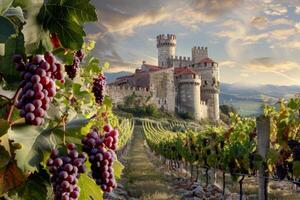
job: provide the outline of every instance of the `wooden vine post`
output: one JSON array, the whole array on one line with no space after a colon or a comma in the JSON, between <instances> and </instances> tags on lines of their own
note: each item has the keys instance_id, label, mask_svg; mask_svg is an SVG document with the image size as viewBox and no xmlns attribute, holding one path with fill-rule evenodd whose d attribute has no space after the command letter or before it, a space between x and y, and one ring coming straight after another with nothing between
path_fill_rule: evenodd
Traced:
<instances>
[{"instance_id":1,"label":"wooden vine post","mask_svg":"<svg viewBox=\"0 0 300 200\"><path fill-rule=\"evenodd\" d=\"M261 116L256 119L258 146L258 152L261 157L262 155L263 160L265 160L269 148L270 132L270 118L262 116ZM266 163L264 163L260 166L259 171L259 194L258 199L261 200L267 200L268 198L268 178L267 180L268 175Z\"/></svg>"}]
</instances>

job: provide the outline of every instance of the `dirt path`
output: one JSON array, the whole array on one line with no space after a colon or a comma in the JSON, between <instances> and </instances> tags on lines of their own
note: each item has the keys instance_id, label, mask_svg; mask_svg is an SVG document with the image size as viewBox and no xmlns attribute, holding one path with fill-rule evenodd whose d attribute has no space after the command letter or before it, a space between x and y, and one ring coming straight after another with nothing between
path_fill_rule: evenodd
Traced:
<instances>
[{"instance_id":1,"label":"dirt path","mask_svg":"<svg viewBox=\"0 0 300 200\"><path fill-rule=\"evenodd\" d=\"M132 143L126 158L125 159L126 164L124 171L125 184L124 185L130 196L144 200L149 199L154 200L159 200L170 199L175 200L179 198L174 195L169 186L162 171L161 171L154 165L152 160L150 159L145 146L144 145L144 138L143 131L141 126L136 126L134 131L134 135Z\"/></svg>"}]
</instances>

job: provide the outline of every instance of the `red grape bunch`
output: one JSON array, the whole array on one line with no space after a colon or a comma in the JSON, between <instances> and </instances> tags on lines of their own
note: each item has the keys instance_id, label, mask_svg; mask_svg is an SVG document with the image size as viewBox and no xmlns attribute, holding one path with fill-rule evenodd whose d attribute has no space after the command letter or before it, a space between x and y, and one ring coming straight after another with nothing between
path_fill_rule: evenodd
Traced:
<instances>
[{"instance_id":1,"label":"red grape bunch","mask_svg":"<svg viewBox=\"0 0 300 200\"><path fill-rule=\"evenodd\" d=\"M50 53L46 52L44 56L38 55L34 56L28 63L25 63L20 55L16 55L14 58L14 62L16 63L16 69L21 72L21 77L23 80L21 84L22 89L19 96L16 105L17 108L20 109L20 116L25 118L26 123L34 125L42 125L44 122L44 118L45 114L49 107L49 103L53 100L53 98L56 94L56 88L55 79L57 79L64 83L63 75L61 69L61 64L57 62L54 56Z\"/></svg>"},{"instance_id":2,"label":"red grape bunch","mask_svg":"<svg viewBox=\"0 0 300 200\"><path fill-rule=\"evenodd\" d=\"M51 174L51 184L52 184L55 197L54 200L77 200L80 193L80 189L77 185L77 183L81 173L85 173L86 169L85 163L87 159L83 153L78 153L74 144L68 144L67 147L68 155L62 156L59 155L59 151L57 149L53 149L51 153L50 157L47 162L48 169Z\"/></svg>"},{"instance_id":3,"label":"red grape bunch","mask_svg":"<svg viewBox=\"0 0 300 200\"><path fill-rule=\"evenodd\" d=\"M111 146L106 146L105 142L108 137L102 136L98 133L98 130L94 128L82 139L83 147L83 151L87 153L89 157L89 161L91 164L92 176L98 186L99 184L101 188L104 192L111 192L117 185L115 180L113 168L112 166L116 156L114 151L110 147L118 145L112 142L108 144ZM113 130L109 125L104 126L105 132L113 133L110 135L114 135L116 138L118 134L117 130Z\"/></svg>"},{"instance_id":4,"label":"red grape bunch","mask_svg":"<svg viewBox=\"0 0 300 200\"><path fill-rule=\"evenodd\" d=\"M78 50L76 53L74 53L73 57L73 61L72 65L65 65L65 70L67 74L70 79L74 79L75 78L77 73L77 69L79 68L80 63L83 59L84 58L84 54L82 50Z\"/></svg>"},{"instance_id":5,"label":"red grape bunch","mask_svg":"<svg viewBox=\"0 0 300 200\"><path fill-rule=\"evenodd\" d=\"M119 134L117 129L112 129L110 125L107 125L103 127L104 131L106 132L105 136L104 143L108 148L114 151L117 149L118 139Z\"/></svg>"},{"instance_id":6,"label":"red grape bunch","mask_svg":"<svg viewBox=\"0 0 300 200\"><path fill-rule=\"evenodd\" d=\"M94 78L92 91L94 94L96 101L99 105L102 105L104 98L104 93L106 82L106 77L102 74L98 74L100 75L96 78Z\"/></svg>"}]
</instances>

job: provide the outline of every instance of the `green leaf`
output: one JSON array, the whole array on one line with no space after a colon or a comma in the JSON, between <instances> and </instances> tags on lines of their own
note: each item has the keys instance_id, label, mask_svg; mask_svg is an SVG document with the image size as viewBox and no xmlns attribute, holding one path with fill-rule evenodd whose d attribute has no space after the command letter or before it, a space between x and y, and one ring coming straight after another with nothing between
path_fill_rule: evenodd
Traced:
<instances>
[{"instance_id":1,"label":"green leaf","mask_svg":"<svg viewBox=\"0 0 300 200\"><path fill-rule=\"evenodd\" d=\"M7 133L8 129L10 128L10 126L8 122L9 121L3 120L5 119L0 119L0 137Z\"/></svg>"},{"instance_id":2,"label":"green leaf","mask_svg":"<svg viewBox=\"0 0 300 200\"><path fill-rule=\"evenodd\" d=\"M25 185L24 186L18 194L18 196L20 196L22 200L43 200L47 199L48 195L48 188L52 187L51 186L49 183L49 179L50 179L49 175L45 169L42 169L38 172L36 172L30 175L27 180Z\"/></svg>"},{"instance_id":3,"label":"green leaf","mask_svg":"<svg viewBox=\"0 0 300 200\"><path fill-rule=\"evenodd\" d=\"M10 156L8 152L6 150L1 144L0 147L0 156L1 154L0 159L0 169L1 169L6 166L9 162L10 160Z\"/></svg>"},{"instance_id":4,"label":"green leaf","mask_svg":"<svg viewBox=\"0 0 300 200\"><path fill-rule=\"evenodd\" d=\"M12 35L17 33L15 26L11 21L9 18L2 16L0 16L0 43L5 43Z\"/></svg>"},{"instance_id":5,"label":"green leaf","mask_svg":"<svg viewBox=\"0 0 300 200\"><path fill-rule=\"evenodd\" d=\"M116 159L113 163L114 174L116 179L118 180L121 179L122 172L124 168L124 166L117 160Z\"/></svg>"},{"instance_id":6,"label":"green leaf","mask_svg":"<svg viewBox=\"0 0 300 200\"><path fill-rule=\"evenodd\" d=\"M1 0L0 7L0 14L2 14L9 8L13 1L14 0Z\"/></svg>"},{"instance_id":7,"label":"green leaf","mask_svg":"<svg viewBox=\"0 0 300 200\"><path fill-rule=\"evenodd\" d=\"M103 193L99 186L97 185L93 179L91 179L86 173L81 175L78 182L78 186L80 187L80 195L78 200L102 200L103 198Z\"/></svg>"},{"instance_id":8,"label":"green leaf","mask_svg":"<svg viewBox=\"0 0 300 200\"><path fill-rule=\"evenodd\" d=\"M51 34L52 33L56 33L61 43L64 48L68 48L74 50L80 49L84 43L83 38L85 34L83 27L83 23L91 21L96 21L97 19L96 11L94 6L90 4L90 0L78 0L80 1L67 0L63 1L59 0L48 0L47 3L43 5L37 17L37 21L45 30L49 30Z\"/></svg>"},{"instance_id":9,"label":"green leaf","mask_svg":"<svg viewBox=\"0 0 300 200\"><path fill-rule=\"evenodd\" d=\"M17 87L21 80L20 75L20 73L16 70L15 65L13 62L13 55L18 54L24 54L25 51L24 46L24 37L22 33L20 32L16 38L11 38L6 41L5 46L5 54L4 56L0 56L0 70L3 75L5 80L9 86L8 90L9 89L14 89Z\"/></svg>"},{"instance_id":10,"label":"green leaf","mask_svg":"<svg viewBox=\"0 0 300 200\"><path fill-rule=\"evenodd\" d=\"M14 126L9 130L9 138L15 142L21 144L22 148L16 151L16 160L18 160L18 166L21 170L25 171L29 171L33 172L37 170L41 161L43 160L43 152L50 151L53 146L53 141L50 141L50 137L51 131L46 129L44 131L42 127L38 127L26 125L20 125Z\"/></svg>"}]
</instances>

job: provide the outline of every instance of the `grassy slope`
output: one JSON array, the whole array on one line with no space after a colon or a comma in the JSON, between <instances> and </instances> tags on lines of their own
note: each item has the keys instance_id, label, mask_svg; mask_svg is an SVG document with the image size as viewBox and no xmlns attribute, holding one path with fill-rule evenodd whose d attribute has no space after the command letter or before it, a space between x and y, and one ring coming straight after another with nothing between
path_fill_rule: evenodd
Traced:
<instances>
[{"instance_id":1,"label":"grassy slope","mask_svg":"<svg viewBox=\"0 0 300 200\"><path fill-rule=\"evenodd\" d=\"M130 196L141 199L172 199L176 200L173 194L166 181L163 172L159 171L149 158L146 148L144 146L144 137L141 126L136 126L135 128L133 140L127 156L125 159L126 163L126 167L124 171L125 183L126 181L125 188L129 191Z\"/></svg>"}]
</instances>

